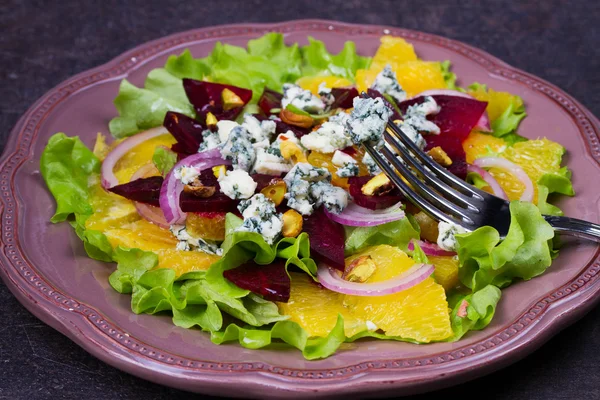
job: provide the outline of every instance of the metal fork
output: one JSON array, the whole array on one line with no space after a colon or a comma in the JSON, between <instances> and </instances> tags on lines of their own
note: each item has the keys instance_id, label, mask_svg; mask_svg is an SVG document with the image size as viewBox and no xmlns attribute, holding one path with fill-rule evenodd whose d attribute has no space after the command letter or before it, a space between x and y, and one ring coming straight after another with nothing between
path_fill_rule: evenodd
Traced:
<instances>
[{"instance_id":1,"label":"metal fork","mask_svg":"<svg viewBox=\"0 0 600 400\"><path fill-rule=\"evenodd\" d=\"M384 133L384 138L387 145L378 150L369 145L363 146L387 176L412 203L434 219L458 225L470 231L483 226L490 226L496 229L503 239L508 232L510 220L509 202L472 186L449 172L416 146L414 142L394 123L390 120ZM600 242L600 225L573 218L543 215L545 219L557 232Z\"/></svg>"}]
</instances>

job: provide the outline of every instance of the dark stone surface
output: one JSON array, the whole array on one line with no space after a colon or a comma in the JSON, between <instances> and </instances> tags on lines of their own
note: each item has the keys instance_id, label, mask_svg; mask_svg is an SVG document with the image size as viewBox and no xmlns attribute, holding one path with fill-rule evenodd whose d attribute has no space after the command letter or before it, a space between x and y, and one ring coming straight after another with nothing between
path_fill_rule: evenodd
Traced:
<instances>
[{"instance_id":1,"label":"dark stone surface","mask_svg":"<svg viewBox=\"0 0 600 400\"><path fill-rule=\"evenodd\" d=\"M0 151L10 130L29 105L51 88L72 75L103 63L138 44L171 33L198 27L237 22L267 22L303 18L326 18L354 22L392 25L423 30L463 41L483 49L513 65L546 79L566 90L596 114L600 114L600 63L599 2L547 0L538 4L520 1L436 2L330 0L326 2L306 1L283 2L247 1L190 2L139 1L55 2L3 0L0 4ZM4 285L0 283L0 398L72 398L127 399L187 398L189 394L138 379L106 365L89 355L65 337L39 321L21 306ZM529 357L501 371L463 385L415 398L424 399L479 397L505 399L583 399L600 398L600 322L600 308L596 308L579 322L566 329Z\"/></svg>"}]
</instances>

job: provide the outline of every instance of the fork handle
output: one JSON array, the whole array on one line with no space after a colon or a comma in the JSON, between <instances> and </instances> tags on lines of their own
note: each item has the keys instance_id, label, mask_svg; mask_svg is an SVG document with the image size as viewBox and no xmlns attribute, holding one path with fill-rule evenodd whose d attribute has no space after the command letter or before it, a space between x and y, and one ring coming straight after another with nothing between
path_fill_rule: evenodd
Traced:
<instances>
[{"instance_id":1,"label":"fork handle","mask_svg":"<svg viewBox=\"0 0 600 400\"><path fill-rule=\"evenodd\" d=\"M559 233L595 241L596 242L600 242L600 225L582 220L573 218L558 216L552 216L544 215L544 217L549 224Z\"/></svg>"}]
</instances>

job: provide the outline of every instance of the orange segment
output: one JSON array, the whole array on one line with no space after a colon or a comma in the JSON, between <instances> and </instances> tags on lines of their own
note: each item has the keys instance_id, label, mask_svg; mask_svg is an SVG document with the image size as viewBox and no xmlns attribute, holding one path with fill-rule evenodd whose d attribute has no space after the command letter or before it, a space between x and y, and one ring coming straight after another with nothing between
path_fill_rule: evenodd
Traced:
<instances>
[{"instance_id":1,"label":"orange segment","mask_svg":"<svg viewBox=\"0 0 600 400\"><path fill-rule=\"evenodd\" d=\"M297 80L296 84L306 90L310 90L313 94L318 95L319 87L320 84L323 83L329 88L337 88L349 86L353 86L353 83L347 79L341 77L331 76L314 76L312 77L302 77Z\"/></svg>"},{"instance_id":2,"label":"orange segment","mask_svg":"<svg viewBox=\"0 0 600 400\"><path fill-rule=\"evenodd\" d=\"M514 103L514 111L523 105L522 99L507 92L497 92L490 88L485 91L481 86L476 90L469 90L468 93L479 100L488 102L488 105L486 109L491 122L492 122L499 118L505 110L509 107L511 103Z\"/></svg>"},{"instance_id":3,"label":"orange segment","mask_svg":"<svg viewBox=\"0 0 600 400\"><path fill-rule=\"evenodd\" d=\"M98 184L90 188L90 203L95 213L91 215L86 222L86 229L102 231L113 228L119 227L124 224L136 221L140 218L133 204L133 202L115 194L106 191Z\"/></svg>"},{"instance_id":4,"label":"orange segment","mask_svg":"<svg viewBox=\"0 0 600 400\"><path fill-rule=\"evenodd\" d=\"M336 173L338 167L332 163L333 154L328 154L312 151L309 155L307 159L310 164L316 167L328 169L332 176L332 184L343 188L347 190L349 188L348 179L339 177ZM361 162L365 152L363 148L359 148L353 158L359 162L359 176L368 175L368 170Z\"/></svg>"},{"instance_id":5,"label":"orange segment","mask_svg":"<svg viewBox=\"0 0 600 400\"><path fill-rule=\"evenodd\" d=\"M388 64L396 65L411 61L415 61L418 59L413 46L402 38L387 35L380 38L380 45L373 58L371 64L371 68L381 70Z\"/></svg>"},{"instance_id":6,"label":"orange segment","mask_svg":"<svg viewBox=\"0 0 600 400\"><path fill-rule=\"evenodd\" d=\"M407 93L408 97L414 96L423 91L434 89L443 89L447 87L442 74L439 62L419 61L410 61L400 64L391 64L392 68L395 72L398 80L402 87ZM373 66L368 70L357 70L356 77L356 84L359 92L367 90L372 85L376 78L383 68L376 68Z\"/></svg>"},{"instance_id":7,"label":"orange segment","mask_svg":"<svg viewBox=\"0 0 600 400\"><path fill-rule=\"evenodd\" d=\"M162 145L162 146L171 147L176 141L170 134L166 133L166 134L146 141L133 148L118 161L115 167L115 175L118 179L120 183L125 183L130 181L133 174L144 165L152 161L152 157L156 147Z\"/></svg>"},{"instance_id":8,"label":"orange segment","mask_svg":"<svg viewBox=\"0 0 600 400\"><path fill-rule=\"evenodd\" d=\"M398 336L423 342L427 342L446 339L453 334L451 327L444 288L430 277L419 284L401 292L392 295L368 297L354 296L346 296L344 303L350 310L352 314L360 319L371 322L390 336ZM398 248L386 245L381 245L369 248L360 253L348 258L345 263L351 263L357 256L370 255L377 266L376 272L371 276L367 282L380 282L395 277L410 268L415 262Z\"/></svg>"},{"instance_id":9,"label":"orange segment","mask_svg":"<svg viewBox=\"0 0 600 400\"><path fill-rule=\"evenodd\" d=\"M434 277L436 282L443 286L446 291L447 291L457 286L459 282L458 273L459 262L457 257L451 256L428 256L429 262L435 266Z\"/></svg>"},{"instance_id":10,"label":"orange segment","mask_svg":"<svg viewBox=\"0 0 600 400\"><path fill-rule=\"evenodd\" d=\"M197 237L209 240L215 240L222 241L225 237L225 219L226 213L218 213L188 213L186 221L186 226L191 235Z\"/></svg>"},{"instance_id":11,"label":"orange segment","mask_svg":"<svg viewBox=\"0 0 600 400\"><path fill-rule=\"evenodd\" d=\"M504 140L488 134L480 133L476 131L472 131L462 144L464 150L466 154L466 162L472 164L474 160L487 154L493 155L502 151L507 147Z\"/></svg>"},{"instance_id":12,"label":"orange segment","mask_svg":"<svg viewBox=\"0 0 600 400\"><path fill-rule=\"evenodd\" d=\"M365 322L354 316L344 307L343 303L344 295L328 290L313 282L312 279L305 274L299 273L290 273L291 279L291 289L290 298L287 303L277 303L281 314L290 315L290 320L296 322L302 326L310 336L327 336L336 323L338 314L342 314L345 326L345 334L349 337L367 329Z\"/></svg>"}]
</instances>

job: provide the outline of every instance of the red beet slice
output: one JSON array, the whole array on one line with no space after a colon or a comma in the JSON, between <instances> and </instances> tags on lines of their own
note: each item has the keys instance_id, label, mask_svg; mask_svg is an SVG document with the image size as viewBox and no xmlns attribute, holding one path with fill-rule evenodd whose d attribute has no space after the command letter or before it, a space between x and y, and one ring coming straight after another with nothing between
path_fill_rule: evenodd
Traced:
<instances>
[{"instance_id":1,"label":"red beet slice","mask_svg":"<svg viewBox=\"0 0 600 400\"><path fill-rule=\"evenodd\" d=\"M276 126L276 132L277 134L282 133L286 133L290 130L294 133L297 138L300 138L305 135L309 133L310 133L311 129L309 128L303 128L292 125L290 125L280 120L275 120Z\"/></svg>"},{"instance_id":2,"label":"red beet slice","mask_svg":"<svg viewBox=\"0 0 600 400\"><path fill-rule=\"evenodd\" d=\"M348 180L349 186L349 192L356 204L371 210L375 210L387 208L403 200L404 198L399 189L395 188L388 193L380 196L368 196L363 194L361 190L362 186L368 182L373 177L367 176L360 177L350 177Z\"/></svg>"},{"instance_id":3,"label":"red beet slice","mask_svg":"<svg viewBox=\"0 0 600 400\"><path fill-rule=\"evenodd\" d=\"M339 108L343 108L345 109L353 107L353 99L359 95L358 90L354 87L347 88L332 88L331 92L335 99L331 107L332 109Z\"/></svg>"},{"instance_id":4,"label":"red beet slice","mask_svg":"<svg viewBox=\"0 0 600 400\"><path fill-rule=\"evenodd\" d=\"M351 156L353 156L357 154L357 151L355 147L354 146L350 146L340 150L343 152Z\"/></svg>"},{"instance_id":5,"label":"red beet slice","mask_svg":"<svg viewBox=\"0 0 600 400\"><path fill-rule=\"evenodd\" d=\"M303 218L303 231L308 233L310 242L311 256L315 260L323 262L333 267L343 271L345 267L344 258L344 252L345 232L343 226L333 221L327 217L321 207L311 215Z\"/></svg>"},{"instance_id":6,"label":"red beet slice","mask_svg":"<svg viewBox=\"0 0 600 400\"><path fill-rule=\"evenodd\" d=\"M223 276L240 288L248 290L258 295L262 295L265 300L282 302L287 303L289 300L291 283L285 268L285 260L277 259L269 265L259 265L252 261L235 268L223 272Z\"/></svg>"},{"instance_id":7,"label":"red beet slice","mask_svg":"<svg viewBox=\"0 0 600 400\"><path fill-rule=\"evenodd\" d=\"M179 154L193 154L197 152L199 147L203 140L202 133L205 128L200 122L183 114L169 111L165 116L163 125L173 136L178 142L171 148Z\"/></svg>"},{"instance_id":8,"label":"red beet slice","mask_svg":"<svg viewBox=\"0 0 600 400\"><path fill-rule=\"evenodd\" d=\"M180 198L180 206L183 212L233 212L237 210L238 200L234 200L217 191L213 196L206 198L202 198L186 192L182 192Z\"/></svg>"},{"instance_id":9,"label":"red beet slice","mask_svg":"<svg viewBox=\"0 0 600 400\"><path fill-rule=\"evenodd\" d=\"M487 102L483 102L473 99L463 97L444 95L436 95L432 96L440 107L440 113L428 116L428 119L436 124L440 128L441 134L437 136L452 136L457 138L462 142L477 124L479 120L484 113L487 106ZM401 110L404 114L408 107L415 104L421 104L425 98L421 96L416 98L404 101L398 105Z\"/></svg>"},{"instance_id":10,"label":"red beet slice","mask_svg":"<svg viewBox=\"0 0 600 400\"><path fill-rule=\"evenodd\" d=\"M283 95L275 91L265 87L265 88L258 102L258 105L261 109L265 115L272 115L271 110L274 109L281 108L281 102Z\"/></svg>"},{"instance_id":11,"label":"red beet slice","mask_svg":"<svg viewBox=\"0 0 600 400\"><path fill-rule=\"evenodd\" d=\"M224 110L223 106L222 93L224 89L229 89L237 95L243 101L244 105L248 103L252 97L252 91L250 90L230 85L201 81L185 78L183 81L183 86L189 101L194 107L200 119L205 122L207 112L211 112L218 120L234 120L239 114L244 107L236 107L229 110Z\"/></svg>"},{"instance_id":12,"label":"red beet slice","mask_svg":"<svg viewBox=\"0 0 600 400\"><path fill-rule=\"evenodd\" d=\"M140 202L159 207L160 206L159 201L160 191L163 181L163 176L153 176L155 177L142 178L123 184L117 185L109 189L109 191L124 197L130 200Z\"/></svg>"}]
</instances>

